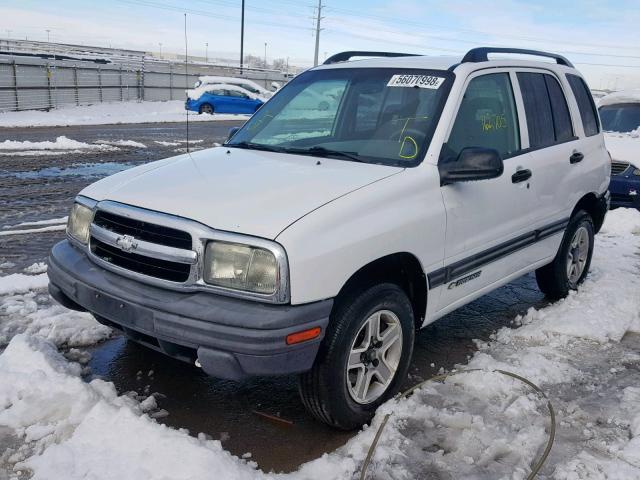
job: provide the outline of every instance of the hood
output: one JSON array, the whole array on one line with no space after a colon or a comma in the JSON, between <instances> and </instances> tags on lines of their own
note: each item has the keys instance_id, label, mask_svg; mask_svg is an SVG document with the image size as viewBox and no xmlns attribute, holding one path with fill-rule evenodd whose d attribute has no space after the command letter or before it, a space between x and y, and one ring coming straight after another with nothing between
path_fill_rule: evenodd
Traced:
<instances>
[{"instance_id":1,"label":"hood","mask_svg":"<svg viewBox=\"0 0 640 480\"><path fill-rule=\"evenodd\" d=\"M150 163L121 172L101 180L85 188L80 194L99 201L110 200L192 219L216 229L273 239L288 226L304 215L328 202L364 186L399 172L401 168L314 157L220 147Z\"/></svg>"},{"instance_id":2,"label":"hood","mask_svg":"<svg viewBox=\"0 0 640 480\"><path fill-rule=\"evenodd\" d=\"M613 160L630 163L640 168L640 129L633 132L627 133L606 132L604 137L606 147L610 154Z\"/></svg>"}]
</instances>

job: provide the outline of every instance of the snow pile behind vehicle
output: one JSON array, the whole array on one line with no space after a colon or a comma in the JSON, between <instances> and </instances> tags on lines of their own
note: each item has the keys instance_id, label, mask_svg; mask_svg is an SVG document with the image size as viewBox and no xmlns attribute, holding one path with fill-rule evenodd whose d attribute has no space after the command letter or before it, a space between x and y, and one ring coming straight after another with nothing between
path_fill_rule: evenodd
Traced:
<instances>
[{"instance_id":1,"label":"snow pile behind vehicle","mask_svg":"<svg viewBox=\"0 0 640 480\"><path fill-rule=\"evenodd\" d=\"M515 382L490 372L498 368L518 373L543 387L556 407L558 427L556 442L541 477L561 480L640 479L640 336L632 332L640 332L640 276L640 213L630 210L611 211L601 233L597 237L592 272L578 292L561 301L514 319L520 328L502 328L488 343L478 343L479 350L465 367L486 370L452 377L443 384L429 383L407 400L391 401L381 407L372 424L338 450L306 464L291 475L262 474L253 463L231 456L219 442L161 425L145 414L141 405L125 395L119 397L113 384L100 380L82 381L80 367L64 359L47 336L37 332L15 335L0 358L0 437L7 428L14 446L0 454L0 471L4 468L31 474L33 479L95 479L208 478L212 472L225 479L286 478L296 479L355 478L384 414L393 412L370 466L368 478L468 478L481 479L524 479L547 439L548 418L540 401Z\"/></svg>"},{"instance_id":2,"label":"snow pile behind vehicle","mask_svg":"<svg viewBox=\"0 0 640 480\"><path fill-rule=\"evenodd\" d=\"M630 103L640 103L640 89L631 89L622 91L614 92L605 96L598 100L598 107L609 105L617 104Z\"/></svg>"}]
</instances>

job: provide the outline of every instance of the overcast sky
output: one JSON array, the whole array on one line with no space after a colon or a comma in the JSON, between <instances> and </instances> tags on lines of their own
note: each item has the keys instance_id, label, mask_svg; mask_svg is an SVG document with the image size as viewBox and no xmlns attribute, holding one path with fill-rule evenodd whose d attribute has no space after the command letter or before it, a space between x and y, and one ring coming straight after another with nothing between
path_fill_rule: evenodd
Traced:
<instances>
[{"instance_id":1,"label":"overcast sky","mask_svg":"<svg viewBox=\"0 0 640 480\"><path fill-rule=\"evenodd\" d=\"M496 2L465 0L322 0L326 7L323 11L320 58L342 50L391 50L432 55L461 54L475 46L507 46L553 50L570 58L587 76L592 88L621 88L640 87L640 10L638 0L599 1L555 0L531 1L503 0ZM1 0L0 36L46 41L48 28L51 41L158 51L161 42L163 52L184 52L183 11L188 14L189 54L204 56L206 41L210 57L238 58L240 30L240 0L112 0L107 2L80 0ZM266 41L268 59L289 57L292 64L308 67L313 61L315 0L246 0L245 53L263 56Z\"/></svg>"}]
</instances>

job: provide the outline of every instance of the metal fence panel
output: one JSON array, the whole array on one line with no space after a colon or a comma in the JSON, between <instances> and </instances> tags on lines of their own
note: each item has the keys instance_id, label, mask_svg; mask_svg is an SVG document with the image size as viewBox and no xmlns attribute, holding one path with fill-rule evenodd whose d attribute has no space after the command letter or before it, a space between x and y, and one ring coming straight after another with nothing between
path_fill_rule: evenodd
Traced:
<instances>
[{"instance_id":1,"label":"metal fence panel","mask_svg":"<svg viewBox=\"0 0 640 480\"><path fill-rule=\"evenodd\" d=\"M237 68L204 64L189 64L187 69L183 63L141 58L134 62L125 50L118 62L102 63L55 58L26 57L15 55L0 55L0 112L34 109L49 109L67 105L79 105L121 101L142 100L161 101L186 99L185 89L192 88L199 77L204 75L231 76L249 78L268 88L273 80L283 83L288 80L285 74L277 72L245 70L241 76Z\"/></svg>"}]
</instances>

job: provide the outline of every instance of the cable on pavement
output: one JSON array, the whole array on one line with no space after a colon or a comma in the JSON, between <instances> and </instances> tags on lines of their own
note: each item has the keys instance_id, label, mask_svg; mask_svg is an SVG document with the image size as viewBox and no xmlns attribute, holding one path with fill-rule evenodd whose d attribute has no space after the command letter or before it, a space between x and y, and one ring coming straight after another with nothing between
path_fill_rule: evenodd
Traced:
<instances>
[{"instance_id":1,"label":"cable on pavement","mask_svg":"<svg viewBox=\"0 0 640 480\"><path fill-rule=\"evenodd\" d=\"M541 456L535 464L526 480L533 480L536 476L546 461L553 445L555 439L556 425L555 412L552 403L542 389L529 380L517 374L505 370L495 369L490 372L497 373L511 377L527 385L541 398L546 401L550 419L548 442ZM376 433L363 464L360 476L360 480L365 480L367 471L383 431L389 419L393 412L385 415ZM487 371L480 369L470 369L468 370L461 370L435 376L417 384L396 397L398 399L407 398L418 389L430 382L439 381L443 381L449 377L472 372Z\"/></svg>"}]
</instances>

